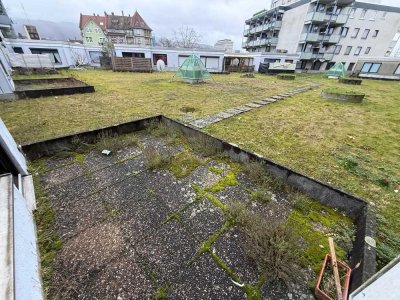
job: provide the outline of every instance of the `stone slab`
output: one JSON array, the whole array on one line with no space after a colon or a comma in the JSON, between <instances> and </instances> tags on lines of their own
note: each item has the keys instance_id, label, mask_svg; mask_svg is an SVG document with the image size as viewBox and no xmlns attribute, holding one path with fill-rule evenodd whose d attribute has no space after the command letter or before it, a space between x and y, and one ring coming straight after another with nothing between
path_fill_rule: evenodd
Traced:
<instances>
[{"instance_id":1,"label":"stone slab","mask_svg":"<svg viewBox=\"0 0 400 300\"><path fill-rule=\"evenodd\" d=\"M246 112L252 110L252 108L248 107L244 105L242 106L237 107L235 108L244 112Z\"/></svg>"},{"instance_id":2,"label":"stone slab","mask_svg":"<svg viewBox=\"0 0 400 300\"><path fill-rule=\"evenodd\" d=\"M233 115L239 114L243 112L243 111L233 108L225 110L225 112L229 113Z\"/></svg>"},{"instance_id":3,"label":"stone slab","mask_svg":"<svg viewBox=\"0 0 400 300\"><path fill-rule=\"evenodd\" d=\"M262 106L262 105L252 102L245 104L247 106L253 108L258 108Z\"/></svg>"}]
</instances>

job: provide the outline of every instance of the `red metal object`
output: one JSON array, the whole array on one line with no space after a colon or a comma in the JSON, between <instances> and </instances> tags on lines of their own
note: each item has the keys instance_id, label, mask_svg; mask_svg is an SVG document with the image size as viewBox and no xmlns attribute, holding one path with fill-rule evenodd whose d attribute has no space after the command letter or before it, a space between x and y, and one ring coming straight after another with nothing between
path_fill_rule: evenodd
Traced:
<instances>
[{"instance_id":1,"label":"red metal object","mask_svg":"<svg viewBox=\"0 0 400 300\"><path fill-rule=\"evenodd\" d=\"M317 299L322 300L336 300L328 296L325 292L320 289L320 286L327 262L331 262L331 258L329 254L328 253L325 257L318 279L317 284L315 290L315 295ZM342 281L343 291L343 300L347 300L351 273L352 270L345 264L337 259L337 264L340 269L346 270L346 275L344 281L343 283Z\"/></svg>"}]
</instances>

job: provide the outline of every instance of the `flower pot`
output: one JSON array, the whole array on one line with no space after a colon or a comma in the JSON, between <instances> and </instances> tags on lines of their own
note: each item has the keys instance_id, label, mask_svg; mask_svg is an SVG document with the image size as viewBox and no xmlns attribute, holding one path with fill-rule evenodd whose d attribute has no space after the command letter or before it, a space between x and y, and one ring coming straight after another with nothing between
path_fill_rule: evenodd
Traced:
<instances>
[{"instance_id":1,"label":"flower pot","mask_svg":"<svg viewBox=\"0 0 400 300\"><path fill-rule=\"evenodd\" d=\"M323 280L325 272L326 274L326 269L330 267L329 273L327 274L333 278L333 272L331 266L331 257L328 253L324 259L321 271L318 278L317 284L315 290L315 295L317 299L322 300L336 300L336 298L333 298L328 295L327 291L324 291ZM343 300L346 300L348 297L348 293L351 273L351 269L343 263L337 260L337 265L340 273L345 274L341 278L341 283ZM336 295L335 285L333 289Z\"/></svg>"}]
</instances>

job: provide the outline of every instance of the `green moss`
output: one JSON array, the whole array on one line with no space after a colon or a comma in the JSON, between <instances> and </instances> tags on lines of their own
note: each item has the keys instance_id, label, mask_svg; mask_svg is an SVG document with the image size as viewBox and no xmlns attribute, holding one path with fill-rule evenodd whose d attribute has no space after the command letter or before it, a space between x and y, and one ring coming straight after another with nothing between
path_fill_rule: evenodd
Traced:
<instances>
[{"instance_id":1,"label":"green moss","mask_svg":"<svg viewBox=\"0 0 400 300\"><path fill-rule=\"evenodd\" d=\"M365 93L359 92L354 90L350 90L338 87L333 87L325 89L324 88L323 92L330 93L338 94L351 95L365 95Z\"/></svg>"},{"instance_id":2,"label":"green moss","mask_svg":"<svg viewBox=\"0 0 400 300\"><path fill-rule=\"evenodd\" d=\"M230 170L225 177L218 181L215 185L210 188L207 188L206 190L214 193L225 189L228 186L234 186L238 184L235 173L234 172Z\"/></svg>"},{"instance_id":3,"label":"green moss","mask_svg":"<svg viewBox=\"0 0 400 300\"><path fill-rule=\"evenodd\" d=\"M177 220L179 223L181 219L180 218L180 212L178 211L179 212L175 212L168 216L162 223L163 224L167 223L173 220Z\"/></svg>"},{"instance_id":4,"label":"green moss","mask_svg":"<svg viewBox=\"0 0 400 300\"><path fill-rule=\"evenodd\" d=\"M200 255L210 250L211 246L213 245L220 235L226 231L230 228L232 224L230 220L227 220L222 227L211 236L207 241L203 242L201 246L198 251L199 256Z\"/></svg>"},{"instance_id":5,"label":"green moss","mask_svg":"<svg viewBox=\"0 0 400 300\"><path fill-rule=\"evenodd\" d=\"M82 165L83 165L83 164L85 160L85 155L82 153L76 153L74 157L75 161Z\"/></svg>"},{"instance_id":6,"label":"green moss","mask_svg":"<svg viewBox=\"0 0 400 300\"><path fill-rule=\"evenodd\" d=\"M198 167L203 164L205 163L199 159L192 154L192 153L188 151L184 151L173 157L168 167L167 168L170 172L174 174L175 177L179 178L183 178L190 174L192 172Z\"/></svg>"},{"instance_id":7,"label":"green moss","mask_svg":"<svg viewBox=\"0 0 400 300\"><path fill-rule=\"evenodd\" d=\"M214 173L219 175L223 173L223 170L219 168L212 166L210 166L208 167L209 171L210 171Z\"/></svg>"},{"instance_id":8,"label":"green moss","mask_svg":"<svg viewBox=\"0 0 400 300\"><path fill-rule=\"evenodd\" d=\"M243 289L246 294L248 300L261 300L262 298L260 290L260 288L256 287L255 286L246 284L243 288Z\"/></svg>"},{"instance_id":9,"label":"green moss","mask_svg":"<svg viewBox=\"0 0 400 300\"><path fill-rule=\"evenodd\" d=\"M209 252L211 256L220 267L236 282L240 284L242 284L242 282L240 278L234 273L218 255L211 251Z\"/></svg>"},{"instance_id":10,"label":"green moss","mask_svg":"<svg viewBox=\"0 0 400 300\"><path fill-rule=\"evenodd\" d=\"M191 185L194 190L196 194L195 200L205 199L209 201L215 206L226 212L226 206L217 198L200 187L195 185Z\"/></svg>"},{"instance_id":11,"label":"green moss","mask_svg":"<svg viewBox=\"0 0 400 300\"><path fill-rule=\"evenodd\" d=\"M55 218L55 211L51 203L47 197L47 191L42 187L40 175L34 177L34 185L37 204L37 208L34 213L34 216L37 228L38 241L41 264L41 272L44 289L46 296L50 287L53 274L53 263L57 253L62 248L63 244L56 231ZM46 171L43 161L38 161L33 164L30 167L34 174L42 173Z\"/></svg>"},{"instance_id":12,"label":"green moss","mask_svg":"<svg viewBox=\"0 0 400 300\"><path fill-rule=\"evenodd\" d=\"M288 222L295 232L298 234L306 241L307 245L303 253L302 261L304 266L309 264L316 273L320 272L321 264L326 254L329 252L328 236L329 237L331 233L325 233L315 229L314 230L313 223L319 222L330 231L333 232L332 227L336 224L342 224L343 227L351 221L348 217L344 217L342 214L313 201L313 206L308 214L304 214L296 209L292 210L288 218ZM346 251L337 245L336 246L336 253L338 258L343 261L345 261Z\"/></svg>"},{"instance_id":13,"label":"green moss","mask_svg":"<svg viewBox=\"0 0 400 300\"><path fill-rule=\"evenodd\" d=\"M155 297L156 300L165 300L169 299L167 297L167 288L163 287L159 287L157 291Z\"/></svg>"}]
</instances>

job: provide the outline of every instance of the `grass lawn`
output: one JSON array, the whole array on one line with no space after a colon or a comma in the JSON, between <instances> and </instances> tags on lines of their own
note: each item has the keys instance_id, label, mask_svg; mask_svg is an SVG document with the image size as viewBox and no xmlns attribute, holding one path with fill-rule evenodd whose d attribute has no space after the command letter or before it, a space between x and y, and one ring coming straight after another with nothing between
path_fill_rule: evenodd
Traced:
<instances>
[{"instance_id":1,"label":"grass lawn","mask_svg":"<svg viewBox=\"0 0 400 300\"><path fill-rule=\"evenodd\" d=\"M364 80L361 86L345 85L318 75L297 76L295 81L276 80L273 76L256 75L256 79L242 78L237 74L213 76L214 80L206 84L191 85L171 80L173 73L142 74L138 73L115 73L108 71L87 70L83 71L64 71L63 76L73 76L95 86L96 93L0 103L0 115L17 141L24 143L94 128L161 113L174 118L184 115L185 108L195 108L193 115L201 117L254 100L261 99L316 82L322 83L321 87L228 119L205 128L205 131L254 151L305 174L330 183L365 198L377 208L378 224L378 261L381 266L400 252L400 192L394 192L400 189L400 82ZM330 87L337 87L367 93L363 104L345 103L325 100L319 97L321 90Z\"/></svg>"}]
</instances>

